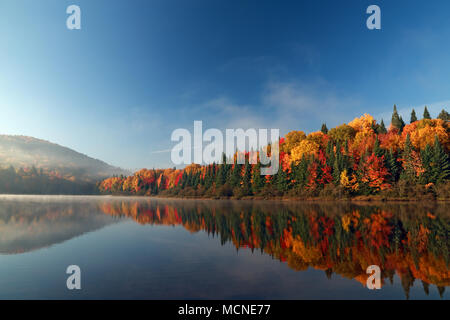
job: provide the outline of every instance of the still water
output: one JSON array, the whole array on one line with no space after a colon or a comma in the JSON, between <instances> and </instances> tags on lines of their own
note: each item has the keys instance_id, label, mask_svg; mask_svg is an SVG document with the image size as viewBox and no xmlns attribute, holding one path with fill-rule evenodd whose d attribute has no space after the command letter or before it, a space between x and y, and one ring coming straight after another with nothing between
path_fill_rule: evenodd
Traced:
<instances>
[{"instance_id":1,"label":"still water","mask_svg":"<svg viewBox=\"0 0 450 320\"><path fill-rule=\"evenodd\" d=\"M450 282L449 234L450 204L401 204L367 205L332 203L190 200L175 200L121 197L0 196L0 299L408 299L447 299ZM366 268L372 264L379 265L382 271L382 289L369 291L365 286L367 278ZM81 269L81 290L68 290L66 268L70 265L78 265Z\"/></svg>"}]
</instances>

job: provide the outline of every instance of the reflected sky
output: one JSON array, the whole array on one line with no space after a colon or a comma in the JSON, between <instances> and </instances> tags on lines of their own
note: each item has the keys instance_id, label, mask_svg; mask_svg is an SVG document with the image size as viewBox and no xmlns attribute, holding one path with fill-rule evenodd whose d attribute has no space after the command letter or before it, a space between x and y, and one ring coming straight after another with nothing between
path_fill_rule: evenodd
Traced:
<instances>
[{"instance_id":1,"label":"reflected sky","mask_svg":"<svg viewBox=\"0 0 450 320\"><path fill-rule=\"evenodd\" d=\"M448 238L442 238L442 234L448 234L449 212L448 204L421 206L415 204L365 205L326 203L299 203L191 200L172 200L140 198L102 197L27 197L1 196L0 201L0 298L5 299L101 299L354 299L448 299L449 272L448 265ZM365 267L370 264L380 264L383 274L383 286L381 290L372 291L365 288ZM82 291L69 291L66 287L66 267L72 264L79 265L82 271Z\"/></svg>"}]
</instances>

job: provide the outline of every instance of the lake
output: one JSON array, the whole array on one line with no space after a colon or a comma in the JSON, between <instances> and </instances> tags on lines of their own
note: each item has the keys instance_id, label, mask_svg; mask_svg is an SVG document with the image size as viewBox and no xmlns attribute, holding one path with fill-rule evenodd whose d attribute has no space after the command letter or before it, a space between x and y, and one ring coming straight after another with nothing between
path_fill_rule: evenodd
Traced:
<instances>
[{"instance_id":1,"label":"lake","mask_svg":"<svg viewBox=\"0 0 450 320\"><path fill-rule=\"evenodd\" d=\"M35 196L0 196L0 299L449 299L448 288L450 284L449 232L450 204L414 203L365 204L330 202L311 203L301 202L211 200L182 200L129 197ZM381 290L369 290L366 286L367 276L366 270L369 265L378 265L381 270ZM81 290L68 290L66 269L70 265L78 265L81 271Z\"/></svg>"}]
</instances>

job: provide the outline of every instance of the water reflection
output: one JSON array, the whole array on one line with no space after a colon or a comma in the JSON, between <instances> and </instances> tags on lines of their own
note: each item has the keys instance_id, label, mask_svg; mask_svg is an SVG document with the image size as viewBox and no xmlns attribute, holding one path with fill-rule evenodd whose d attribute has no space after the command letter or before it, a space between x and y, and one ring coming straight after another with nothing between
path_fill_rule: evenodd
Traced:
<instances>
[{"instance_id":1,"label":"water reflection","mask_svg":"<svg viewBox=\"0 0 450 320\"><path fill-rule=\"evenodd\" d=\"M257 251L281 261L294 270L301 271L311 268L323 271L330 280L334 273L365 285L367 277L366 268L370 265L379 265L382 270L382 285L392 284L395 275L399 275L406 299L416 279L421 282L424 292L428 294L431 285L436 286L441 298L450 282L449 232L450 204L395 204L365 205L337 203L309 203L237 201L180 200L138 198L92 197L8 198L0 197L0 254L18 254L52 246L110 225L119 223L113 232L104 233L98 232L88 240L69 247L78 250L79 258L74 260L86 259L87 276L92 274L92 291L104 284L105 270L115 271L133 270L131 278L123 279L123 285L128 289L130 281L134 281L132 293L140 292L146 298L150 288L165 288L182 284L172 279L185 274L181 271L185 266L184 256L193 256L189 263L209 264L199 273L203 274L213 265L195 260L195 250L204 248L208 243L200 241L219 241L223 245L233 244L236 250ZM207 233L211 239L198 240L189 252L181 252L174 237L175 233L157 233L155 228L133 229L128 226L137 227L132 221L145 225L181 226L192 233L201 232ZM54 298L68 295L59 284L66 280L53 278L64 266L53 266L56 271L48 272L46 280L55 282ZM164 265L155 264L169 252L177 262L173 270ZM165 289L152 293L156 298L167 292L169 298L187 290L177 287L172 291ZM226 285L220 275L215 272L207 274L213 284L221 288ZM142 238L143 233L151 235L148 239L163 237L166 242L149 244ZM47 257L39 252L29 258L30 263L42 263ZM61 250L54 250L54 259L58 259L62 265L67 264ZM230 270L236 267L224 259L219 267ZM123 293L124 287L119 287L117 297L130 296ZM108 287L97 295L101 297L112 290ZM225 249L212 253L216 260ZM122 283L115 273L108 278ZM240 280L232 288L246 285ZM92 253L92 249L103 248L99 253ZM15 282L20 280L22 273L17 273ZM271 273L265 272L263 277L270 277ZM3 263L17 263L10 259ZM139 231L139 238L132 235ZM14 291L8 288L4 294Z\"/></svg>"},{"instance_id":2,"label":"water reflection","mask_svg":"<svg viewBox=\"0 0 450 320\"><path fill-rule=\"evenodd\" d=\"M399 275L407 299L410 289L416 279L422 281L424 291L428 294L430 284L436 285L442 298L446 286L450 285L449 254L449 208L447 204L438 205L420 206L414 204L364 205L328 203L278 203L231 201L147 200L105 202L100 205L101 211L109 215L119 217L128 217L141 224L164 225L180 225L192 232L204 231L220 238L221 243L232 242L237 249L246 248L263 252L286 263L294 270L305 270L309 267L324 270L329 279L333 273L361 282L364 286L367 279L366 268L370 265L379 265L382 271L383 285L387 282L393 283L394 274Z\"/></svg>"},{"instance_id":3,"label":"water reflection","mask_svg":"<svg viewBox=\"0 0 450 320\"><path fill-rule=\"evenodd\" d=\"M11 254L24 253L57 244L81 235L101 228L115 222L115 220L100 213L98 203L85 201L73 201L69 197L62 201L57 197L50 197L47 201L43 201L44 197L19 197L7 196L0 200L0 254Z\"/></svg>"}]
</instances>

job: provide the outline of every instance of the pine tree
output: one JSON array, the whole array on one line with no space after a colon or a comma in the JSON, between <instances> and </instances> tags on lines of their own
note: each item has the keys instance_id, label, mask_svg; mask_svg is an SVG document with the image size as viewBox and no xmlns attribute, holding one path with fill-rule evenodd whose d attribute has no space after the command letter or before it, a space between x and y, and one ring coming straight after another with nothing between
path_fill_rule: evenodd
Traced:
<instances>
[{"instance_id":1,"label":"pine tree","mask_svg":"<svg viewBox=\"0 0 450 320\"><path fill-rule=\"evenodd\" d=\"M259 161L258 161L256 165L253 167L252 178L252 190L254 194L258 194L262 189L264 186L264 180L262 176L261 175L261 165Z\"/></svg>"},{"instance_id":2,"label":"pine tree","mask_svg":"<svg viewBox=\"0 0 450 320\"><path fill-rule=\"evenodd\" d=\"M432 173L433 169L432 164L433 159L434 151L433 147L431 145L427 144L427 146L421 152L421 160L425 171L420 177L419 182L422 184L426 184L430 182L432 182Z\"/></svg>"},{"instance_id":3,"label":"pine tree","mask_svg":"<svg viewBox=\"0 0 450 320\"><path fill-rule=\"evenodd\" d=\"M443 108L438 117L438 119L440 119L446 121L450 121L450 115L447 111L446 112Z\"/></svg>"},{"instance_id":4,"label":"pine tree","mask_svg":"<svg viewBox=\"0 0 450 320\"><path fill-rule=\"evenodd\" d=\"M374 145L373 152L377 157L380 157L384 155L383 149L381 149L380 144L378 137L377 135Z\"/></svg>"},{"instance_id":5,"label":"pine tree","mask_svg":"<svg viewBox=\"0 0 450 320\"><path fill-rule=\"evenodd\" d=\"M215 169L215 164L214 166L210 165L208 165L206 169L205 182L204 186L205 186L206 190L207 189L211 188L214 180L213 170Z\"/></svg>"},{"instance_id":6,"label":"pine tree","mask_svg":"<svg viewBox=\"0 0 450 320\"><path fill-rule=\"evenodd\" d=\"M282 192L283 193L287 192L288 188L288 177L286 172L281 168L280 169L276 175L275 185L278 191Z\"/></svg>"},{"instance_id":7,"label":"pine tree","mask_svg":"<svg viewBox=\"0 0 450 320\"><path fill-rule=\"evenodd\" d=\"M412 123L418 120L414 109L412 109L410 121L410 123Z\"/></svg>"},{"instance_id":8,"label":"pine tree","mask_svg":"<svg viewBox=\"0 0 450 320\"><path fill-rule=\"evenodd\" d=\"M309 161L305 158L307 157L303 156L299 163L292 163L291 167L292 169L292 174L291 172L292 180L296 181L293 184L297 187L304 187L306 184L308 175L308 171Z\"/></svg>"},{"instance_id":9,"label":"pine tree","mask_svg":"<svg viewBox=\"0 0 450 320\"><path fill-rule=\"evenodd\" d=\"M221 164L218 165L218 168L215 183L216 181L216 186L221 186L225 184L228 173L228 164L226 164L226 156L224 152L222 155L222 160Z\"/></svg>"},{"instance_id":10,"label":"pine tree","mask_svg":"<svg viewBox=\"0 0 450 320\"><path fill-rule=\"evenodd\" d=\"M405 141L405 146L403 151L402 158L404 162L404 170L401 174L401 178L410 182L414 180L415 178L415 173L414 168L412 163L413 161L412 154L413 148L412 144L410 140L410 135L408 134Z\"/></svg>"},{"instance_id":11,"label":"pine tree","mask_svg":"<svg viewBox=\"0 0 450 320\"><path fill-rule=\"evenodd\" d=\"M326 154L327 163L329 166L333 166L335 157L334 148L334 146L332 140L330 139L327 144L326 151L325 150Z\"/></svg>"},{"instance_id":12,"label":"pine tree","mask_svg":"<svg viewBox=\"0 0 450 320\"><path fill-rule=\"evenodd\" d=\"M333 166L333 181L335 185L339 185L340 183L340 179L341 171L339 167L339 164L338 159L336 156Z\"/></svg>"},{"instance_id":13,"label":"pine tree","mask_svg":"<svg viewBox=\"0 0 450 320\"><path fill-rule=\"evenodd\" d=\"M377 128L377 133L379 134L383 134L387 133L387 130L384 123L383 119L382 119L380 124Z\"/></svg>"},{"instance_id":14,"label":"pine tree","mask_svg":"<svg viewBox=\"0 0 450 320\"><path fill-rule=\"evenodd\" d=\"M438 137L436 135L433 149L432 166L432 181L436 183L441 183L450 178L450 160L448 155L443 148L439 141Z\"/></svg>"},{"instance_id":15,"label":"pine tree","mask_svg":"<svg viewBox=\"0 0 450 320\"><path fill-rule=\"evenodd\" d=\"M232 187L240 187L242 179L241 173L242 169L242 165L237 163L237 161L236 160L234 166L230 179L230 183Z\"/></svg>"},{"instance_id":16,"label":"pine tree","mask_svg":"<svg viewBox=\"0 0 450 320\"><path fill-rule=\"evenodd\" d=\"M404 126L405 125L403 120L402 119L399 115L397 111L397 108L395 104L394 107L394 108L391 121L391 125L396 128L401 132Z\"/></svg>"},{"instance_id":17,"label":"pine tree","mask_svg":"<svg viewBox=\"0 0 450 320\"><path fill-rule=\"evenodd\" d=\"M248 157L246 157L245 161L244 170L244 174L242 180L243 182L242 187L244 192L243 193L244 195L248 195L251 194L251 171L252 167L249 161Z\"/></svg>"},{"instance_id":18,"label":"pine tree","mask_svg":"<svg viewBox=\"0 0 450 320\"><path fill-rule=\"evenodd\" d=\"M431 119L431 117L427 108L427 106L425 106L423 115L423 119Z\"/></svg>"},{"instance_id":19,"label":"pine tree","mask_svg":"<svg viewBox=\"0 0 450 320\"><path fill-rule=\"evenodd\" d=\"M391 147L389 151L386 155L385 162L386 167L387 167L390 174L390 181L395 183L398 179L399 173L399 166L397 161L397 157L392 148Z\"/></svg>"},{"instance_id":20,"label":"pine tree","mask_svg":"<svg viewBox=\"0 0 450 320\"><path fill-rule=\"evenodd\" d=\"M325 123L323 123L321 128L321 132L325 134L329 133L328 132L328 129Z\"/></svg>"}]
</instances>

